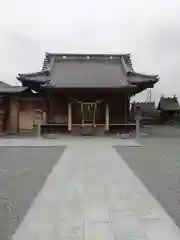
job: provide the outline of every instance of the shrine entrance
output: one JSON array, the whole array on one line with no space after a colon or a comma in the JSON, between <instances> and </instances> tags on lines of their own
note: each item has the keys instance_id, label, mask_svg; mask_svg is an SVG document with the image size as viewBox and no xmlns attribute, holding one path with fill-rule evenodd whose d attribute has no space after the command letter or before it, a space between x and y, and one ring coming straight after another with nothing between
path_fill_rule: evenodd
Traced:
<instances>
[{"instance_id":1,"label":"shrine entrance","mask_svg":"<svg viewBox=\"0 0 180 240\"><path fill-rule=\"evenodd\" d=\"M95 103L81 103L81 114L82 126L90 126L95 127L96 125L96 112L97 104Z\"/></svg>"},{"instance_id":2,"label":"shrine entrance","mask_svg":"<svg viewBox=\"0 0 180 240\"><path fill-rule=\"evenodd\" d=\"M72 108L73 113L72 118L72 131L76 134L81 133L79 134L86 135L97 135L101 132L103 133L105 130L105 111L103 103L103 99L98 100L89 102L85 101L81 101L76 99L73 99L74 104Z\"/></svg>"},{"instance_id":3,"label":"shrine entrance","mask_svg":"<svg viewBox=\"0 0 180 240\"><path fill-rule=\"evenodd\" d=\"M84 135L94 135L96 126L96 114L97 104L93 102L94 103L90 103L85 102L81 103L81 121L82 119L81 128L81 134Z\"/></svg>"}]
</instances>

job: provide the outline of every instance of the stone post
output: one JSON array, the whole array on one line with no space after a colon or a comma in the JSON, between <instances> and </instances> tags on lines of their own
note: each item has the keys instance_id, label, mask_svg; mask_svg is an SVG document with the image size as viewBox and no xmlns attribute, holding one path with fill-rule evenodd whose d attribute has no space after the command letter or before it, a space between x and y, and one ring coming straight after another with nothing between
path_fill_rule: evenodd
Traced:
<instances>
[{"instance_id":1,"label":"stone post","mask_svg":"<svg viewBox=\"0 0 180 240\"><path fill-rule=\"evenodd\" d=\"M43 111L41 109L37 109L33 112L35 113L35 117L34 122L37 127L37 137L40 138L41 136L41 127L43 120Z\"/></svg>"},{"instance_id":2,"label":"stone post","mask_svg":"<svg viewBox=\"0 0 180 240\"><path fill-rule=\"evenodd\" d=\"M41 138L41 124L39 122L37 125L37 138Z\"/></svg>"}]
</instances>

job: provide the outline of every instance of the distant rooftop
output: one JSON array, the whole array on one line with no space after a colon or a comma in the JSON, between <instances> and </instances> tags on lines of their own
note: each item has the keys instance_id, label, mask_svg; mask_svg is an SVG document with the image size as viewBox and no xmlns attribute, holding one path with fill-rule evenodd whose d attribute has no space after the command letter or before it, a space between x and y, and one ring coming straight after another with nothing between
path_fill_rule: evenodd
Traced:
<instances>
[{"instance_id":1,"label":"distant rooftop","mask_svg":"<svg viewBox=\"0 0 180 240\"><path fill-rule=\"evenodd\" d=\"M10 85L9 84L2 81L0 81L0 93L16 93L21 92L27 89L27 87L18 86L14 86Z\"/></svg>"},{"instance_id":2,"label":"distant rooftop","mask_svg":"<svg viewBox=\"0 0 180 240\"><path fill-rule=\"evenodd\" d=\"M158 105L158 110L167 111L180 111L180 107L177 97L173 96L175 97L161 97Z\"/></svg>"}]
</instances>

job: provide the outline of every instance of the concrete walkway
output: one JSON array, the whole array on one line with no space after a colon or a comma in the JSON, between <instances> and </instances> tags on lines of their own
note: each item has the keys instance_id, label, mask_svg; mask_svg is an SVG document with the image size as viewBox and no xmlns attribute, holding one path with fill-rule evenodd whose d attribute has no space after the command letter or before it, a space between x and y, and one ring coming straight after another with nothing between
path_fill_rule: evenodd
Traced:
<instances>
[{"instance_id":1,"label":"concrete walkway","mask_svg":"<svg viewBox=\"0 0 180 240\"><path fill-rule=\"evenodd\" d=\"M83 139L76 141L70 141L64 153L48 178L42 190L37 197L24 220L13 237L13 240L82 240L154 240L158 239L169 240L180 240L180 231L171 219L134 174L112 146L120 141L108 140L102 141L99 139ZM128 145L128 140L121 140L122 144ZM132 145L133 141L129 139L129 144Z\"/></svg>"}]
</instances>

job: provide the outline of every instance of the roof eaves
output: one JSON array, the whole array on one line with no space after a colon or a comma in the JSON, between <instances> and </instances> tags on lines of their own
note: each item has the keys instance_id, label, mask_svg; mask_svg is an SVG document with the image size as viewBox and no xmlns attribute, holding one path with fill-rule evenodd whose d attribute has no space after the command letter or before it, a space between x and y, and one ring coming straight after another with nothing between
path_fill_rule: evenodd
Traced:
<instances>
[{"instance_id":1,"label":"roof eaves","mask_svg":"<svg viewBox=\"0 0 180 240\"><path fill-rule=\"evenodd\" d=\"M149 80L146 79L145 81L141 80L140 81L136 80L135 82L133 79L133 81L129 79L128 82L133 85L135 84L136 85L149 84L147 83L152 84L154 84L158 82L158 80L154 79L147 79Z\"/></svg>"},{"instance_id":2,"label":"roof eaves","mask_svg":"<svg viewBox=\"0 0 180 240\"><path fill-rule=\"evenodd\" d=\"M138 75L134 74L133 75L129 75L129 77L128 82L132 84L138 84L151 83L155 84L156 83L160 80L159 79L158 75L151 75L137 74ZM133 79L133 77L139 77L139 79Z\"/></svg>"},{"instance_id":3,"label":"roof eaves","mask_svg":"<svg viewBox=\"0 0 180 240\"><path fill-rule=\"evenodd\" d=\"M24 74L20 74L19 72L18 77L29 77L42 76L40 75L44 76L42 75L48 75L49 74L49 70L41 70L43 71L28 73Z\"/></svg>"},{"instance_id":4,"label":"roof eaves","mask_svg":"<svg viewBox=\"0 0 180 240\"><path fill-rule=\"evenodd\" d=\"M28 89L28 87L14 86L10 87L12 88L0 88L0 93L17 93L22 92Z\"/></svg>"},{"instance_id":5,"label":"roof eaves","mask_svg":"<svg viewBox=\"0 0 180 240\"><path fill-rule=\"evenodd\" d=\"M27 85L31 83L41 85L49 84L50 80L38 79L33 78L21 77L17 77L18 80L22 82L22 84L26 85L27 83Z\"/></svg>"},{"instance_id":6,"label":"roof eaves","mask_svg":"<svg viewBox=\"0 0 180 240\"><path fill-rule=\"evenodd\" d=\"M18 92L22 92L28 89L28 87L23 87L19 86L16 88L17 87L13 87L14 89L14 91Z\"/></svg>"},{"instance_id":7,"label":"roof eaves","mask_svg":"<svg viewBox=\"0 0 180 240\"><path fill-rule=\"evenodd\" d=\"M49 84L45 84L44 87L51 88L114 88L112 89L117 88L117 89L120 88L137 88L137 86L136 85L128 84L120 86L121 85L108 85L110 84L106 85L102 84L103 85L81 85L83 84L76 85L78 84L74 85L72 84L66 85L68 84L57 85Z\"/></svg>"},{"instance_id":8,"label":"roof eaves","mask_svg":"<svg viewBox=\"0 0 180 240\"><path fill-rule=\"evenodd\" d=\"M159 80L159 76L156 74L152 75L148 74L145 74L133 71L129 71L128 74L130 76L136 76L145 77L149 78L147 77L152 78L153 78L157 80Z\"/></svg>"}]
</instances>

